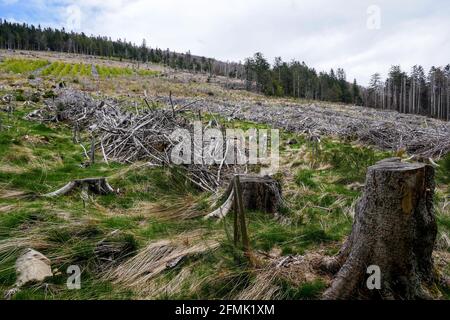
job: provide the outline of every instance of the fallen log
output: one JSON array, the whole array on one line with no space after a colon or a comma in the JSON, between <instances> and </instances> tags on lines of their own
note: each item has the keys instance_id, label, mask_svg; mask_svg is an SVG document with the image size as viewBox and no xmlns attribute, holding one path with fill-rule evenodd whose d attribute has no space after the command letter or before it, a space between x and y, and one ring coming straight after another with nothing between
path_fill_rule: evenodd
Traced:
<instances>
[{"instance_id":1,"label":"fallen log","mask_svg":"<svg viewBox=\"0 0 450 320\"><path fill-rule=\"evenodd\" d=\"M77 188L86 189L91 192L97 194L105 195L106 194L115 193L115 190L112 188L104 177L99 178L92 178L78 179L71 181L61 188L52 192L43 195L43 197L56 197L61 196L67 194Z\"/></svg>"},{"instance_id":2,"label":"fallen log","mask_svg":"<svg viewBox=\"0 0 450 320\"><path fill-rule=\"evenodd\" d=\"M434 170L432 166L421 163L404 163L397 158L382 160L368 169L364 192L355 209L355 219L351 234L336 257L322 261L321 267L329 271L338 271L331 286L324 294L323 299L418 299L429 297L424 289L435 281L434 277L432 252L436 238L437 228L433 207L434 181ZM378 287L369 286L369 266L379 271Z\"/></svg>"},{"instance_id":3,"label":"fallen log","mask_svg":"<svg viewBox=\"0 0 450 320\"><path fill-rule=\"evenodd\" d=\"M238 176L242 191L242 198L244 210L256 210L274 214L279 210L283 202L281 191L281 187L278 181L269 176L237 175L231 181L221 199L226 199L219 207L204 217L205 219L214 218L221 219L227 215L234 206L234 199L236 192L235 180Z\"/></svg>"}]
</instances>

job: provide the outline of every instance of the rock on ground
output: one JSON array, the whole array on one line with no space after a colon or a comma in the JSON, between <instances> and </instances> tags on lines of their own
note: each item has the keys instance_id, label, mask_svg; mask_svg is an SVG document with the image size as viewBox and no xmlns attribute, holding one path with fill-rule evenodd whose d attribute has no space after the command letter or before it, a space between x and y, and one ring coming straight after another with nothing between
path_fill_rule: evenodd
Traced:
<instances>
[{"instance_id":1,"label":"rock on ground","mask_svg":"<svg viewBox=\"0 0 450 320\"><path fill-rule=\"evenodd\" d=\"M50 260L41 253L35 250L31 249L27 249L16 261L16 269L17 275L16 286L19 287L31 282L42 282L45 278L53 276L51 268L51 264Z\"/></svg>"}]
</instances>

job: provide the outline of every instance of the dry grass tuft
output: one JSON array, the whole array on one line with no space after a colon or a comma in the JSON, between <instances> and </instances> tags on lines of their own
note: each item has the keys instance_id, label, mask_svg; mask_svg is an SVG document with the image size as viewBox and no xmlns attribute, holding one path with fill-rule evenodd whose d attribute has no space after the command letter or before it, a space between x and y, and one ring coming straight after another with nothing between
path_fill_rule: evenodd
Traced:
<instances>
[{"instance_id":1,"label":"dry grass tuft","mask_svg":"<svg viewBox=\"0 0 450 320\"><path fill-rule=\"evenodd\" d=\"M258 271L255 281L248 287L242 291L238 293L235 299L240 300L267 300L278 299L281 287L275 283L275 281L279 275L279 270L273 269L269 267Z\"/></svg>"},{"instance_id":2,"label":"dry grass tuft","mask_svg":"<svg viewBox=\"0 0 450 320\"><path fill-rule=\"evenodd\" d=\"M1 206L0 207L0 213L5 213L10 212L17 206L13 205L3 205Z\"/></svg>"},{"instance_id":3,"label":"dry grass tuft","mask_svg":"<svg viewBox=\"0 0 450 320\"><path fill-rule=\"evenodd\" d=\"M49 247L49 243L44 240L44 236L40 236L37 234L33 234L25 237L0 240L0 256L4 254L11 254L18 251L24 248L31 247L37 250L47 248Z\"/></svg>"},{"instance_id":4,"label":"dry grass tuft","mask_svg":"<svg viewBox=\"0 0 450 320\"><path fill-rule=\"evenodd\" d=\"M29 195L29 193L23 191L17 190L0 189L0 199L19 199L25 197Z\"/></svg>"},{"instance_id":5,"label":"dry grass tuft","mask_svg":"<svg viewBox=\"0 0 450 320\"><path fill-rule=\"evenodd\" d=\"M331 279L326 278L315 270L314 266L323 256L319 253L311 253L303 256L270 257L265 267L257 271L257 276L252 284L236 295L235 299L242 300L262 300L283 299L283 293L280 286L280 280L285 281L298 288L301 284L321 279L330 284Z\"/></svg>"},{"instance_id":6,"label":"dry grass tuft","mask_svg":"<svg viewBox=\"0 0 450 320\"><path fill-rule=\"evenodd\" d=\"M7 173L20 174L24 172L25 172L24 168L19 166L15 166L8 164L1 164L0 167L0 172Z\"/></svg>"},{"instance_id":7,"label":"dry grass tuft","mask_svg":"<svg viewBox=\"0 0 450 320\"><path fill-rule=\"evenodd\" d=\"M138 292L138 296L139 296L145 299L151 299L161 297L169 297L174 295L180 292L192 274L192 267L183 267L172 279L168 280L157 278L152 279L148 284L146 288Z\"/></svg>"},{"instance_id":8,"label":"dry grass tuft","mask_svg":"<svg viewBox=\"0 0 450 320\"><path fill-rule=\"evenodd\" d=\"M17 258L21 251L27 248L32 248L39 251L40 250L48 248L49 246L48 242L45 241L44 237L36 234L33 234L25 237L0 240L0 272L7 270L12 267L4 267L9 260Z\"/></svg>"},{"instance_id":9,"label":"dry grass tuft","mask_svg":"<svg viewBox=\"0 0 450 320\"><path fill-rule=\"evenodd\" d=\"M33 151L29 147L17 145L12 145L9 149L9 150L8 154L4 157L4 161L13 162L22 161L28 163L32 163L36 161L37 161L37 159L35 155L34 157Z\"/></svg>"},{"instance_id":10,"label":"dry grass tuft","mask_svg":"<svg viewBox=\"0 0 450 320\"><path fill-rule=\"evenodd\" d=\"M150 244L136 255L123 263L106 274L105 278L119 284L134 290L137 294L144 295L152 295L160 293L170 287L174 290L178 289L175 283L169 284L161 288L154 279L164 271L176 267L184 258L204 253L218 248L219 242L215 240L201 238L201 231L194 231L186 234L183 234L172 240L161 240ZM177 276L182 278L187 276L187 270L185 273Z\"/></svg>"},{"instance_id":11,"label":"dry grass tuft","mask_svg":"<svg viewBox=\"0 0 450 320\"><path fill-rule=\"evenodd\" d=\"M26 135L22 137L22 141L23 141L32 145L47 144L49 143L49 138L44 136L34 135Z\"/></svg>"},{"instance_id":12,"label":"dry grass tuft","mask_svg":"<svg viewBox=\"0 0 450 320\"><path fill-rule=\"evenodd\" d=\"M171 220L179 219L183 220L195 218L204 215L204 211L198 210L198 197L189 194L183 197L162 199L158 203L150 202L140 202L132 211L133 215L134 214L145 216L150 215L158 218L165 219L173 219Z\"/></svg>"},{"instance_id":13,"label":"dry grass tuft","mask_svg":"<svg viewBox=\"0 0 450 320\"><path fill-rule=\"evenodd\" d=\"M446 251L450 249L450 238L448 234L444 231L440 231L438 234L436 245L437 249L444 251Z\"/></svg>"}]
</instances>

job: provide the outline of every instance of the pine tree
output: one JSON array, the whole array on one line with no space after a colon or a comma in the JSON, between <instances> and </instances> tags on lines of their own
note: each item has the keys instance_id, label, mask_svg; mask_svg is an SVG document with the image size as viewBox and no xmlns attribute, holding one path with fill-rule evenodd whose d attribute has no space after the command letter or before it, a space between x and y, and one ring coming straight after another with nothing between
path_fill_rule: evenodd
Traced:
<instances>
[{"instance_id":1,"label":"pine tree","mask_svg":"<svg viewBox=\"0 0 450 320\"><path fill-rule=\"evenodd\" d=\"M351 89L352 96L352 100L353 104L357 105L361 104L362 101L361 96L360 90L356 80L355 78L352 85L352 91Z\"/></svg>"}]
</instances>

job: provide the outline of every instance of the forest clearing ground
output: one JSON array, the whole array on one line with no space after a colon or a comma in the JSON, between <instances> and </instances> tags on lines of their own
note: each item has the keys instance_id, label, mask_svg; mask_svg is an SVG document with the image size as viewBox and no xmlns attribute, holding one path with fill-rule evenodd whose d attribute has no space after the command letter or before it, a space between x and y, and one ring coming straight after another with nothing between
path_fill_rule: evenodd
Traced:
<instances>
[{"instance_id":1,"label":"forest clearing ground","mask_svg":"<svg viewBox=\"0 0 450 320\"><path fill-rule=\"evenodd\" d=\"M288 206L281 221L260 212L248 212L249 230L251 246L262 262L260 269L252 270L239 250L235 249L227 236L232 227L232 218L228 217L219 223L201 219L208 212L212 203L210 195L199 191L172 170L149 166L145 163L125 164L99 161L88 167L81 167L85 157L81 146L72 142L72 130L64 123L42 124L25 120L24 116L43 104L44 96L51 99L60 78L58 73L29 79L30 73L1 73L0 97L10 93L14 97L12 114L1 110L0 153L0 290L5 292L13 286L16 278L14 264L21 251L29 247L40 251L50 259L56 275L47 281L48 287L41 284L28 286L15 295L14 299L102 299L157 298L188 299L204 298L291 299L310 299L319 297L330 281L325 276L315 274L297 259L315 254L330 255L336 253L352 226L352 208L361 191L367 167L394 153L331 137L322 137L320 142L310 141L306 135L281 130L281 171L274 177L280 181ZM210 84L203 75L194 76L172 73L167 76L150 77L138 75L73 76L67 68L63 76L68 87L91 92L94 96L114 98L145 109L142 99L144 91L162 106L170 91L175 97L191 100L200 98L216 104L241 102L255 105L266 103L270 108L286 104L299 105L291 99L270 99L243 91L226 89L221 78ZM435 205L439 230L436 263L450 277L449 261L450 211L450 155L438 161ZM117 195L91 196L86 200L77 192L58 199L29 198L29 194L42 194L55 190L71 180L94 176L106 176L111 185L121 191ZM66 290L66 268L74 264L80 265L83 271L81 290ZM37 58L74 64L84 61L86 65L98 65L101 61L68 56L32 53ZM159 272L143 280L141 267L135 265L140 254L159 267ZM223 114L219 121L225 126L245 129L256 126L269 127L242 119L229 119ZM351 107L334 105L329 107L358 118L362 112ZM106 61L112 67L127 68L126 62ZM204 123L214 116L203 108ZM273 268L289 255L291 260L284 260L285 268ZM27 103L37 91L40 97L31 104ZM371 110L366 117L376 117ZM156 254L153 261L148 252ZM0 110L7 106L2 102Z\"/></svg>"}]
</instances>

